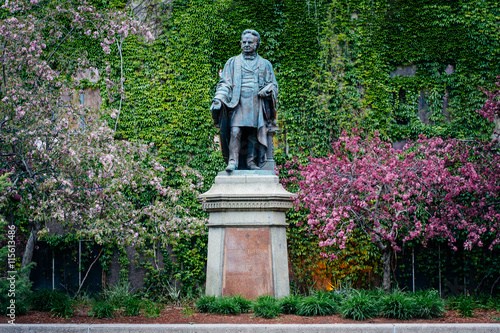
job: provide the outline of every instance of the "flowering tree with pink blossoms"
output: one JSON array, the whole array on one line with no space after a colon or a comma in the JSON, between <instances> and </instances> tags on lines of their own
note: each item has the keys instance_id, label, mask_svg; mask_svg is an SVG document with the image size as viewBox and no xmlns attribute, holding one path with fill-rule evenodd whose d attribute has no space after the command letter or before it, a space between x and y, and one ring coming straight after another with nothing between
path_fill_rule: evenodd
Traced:
<instances>
[{"instance_id":1,"label":"flowering tree with pink blossoms","mask_svg":"<svg viewBox=\"0 0 500 333\"><path fill-rule=\"evenodd\" d=\"M326 158L312 158L309 164L301 166L301 179L297 181L300 188L296 203L297 209L304 207L309 209L308 227L319 239L319 246L327 249L344 248L348 238L356 228L369 235L381 252L383 264L383 286L385 290L390 290L390 260L392 251L399 251L403 242L418 241L424 243L433 238L445 239L456 250L457 239L464 239L463 247L469 249L475 246L492 248L500 244L500 202L498 195L500 188L500 159L496 142L465 142L460 140L421 137L417 142L408 144L404 151L393 150L391 143L382 141L377 134L372 139L363 139L359 136L349 136L345 134L333 146L333 153ZM322 254L335 260L335 251Z\"/></svg>"},{"instance_id":2,"label":"flowering tree with pink blossoms","mask_svg":"<svg viewBox=\"0 0 500 333\"><path fill-rule=\"evenodd\" d=\"M121 12L100 11L85 1L15 1L8 1L1 7L0 34L1 51L0 56L0 174L9 173L9 187L1 193L0 201L10 202L7 217L10 223L22 226L29 235L22 261L22 267L30 264L37 236L46 231L48 222L59 222L86 239L90 238L101 244L132 244L140 246L149 241L175 242L179 233L203 233L203 221L192 216L176 202L181 194L195 195L201 185L199 174L180 168L176 171L186 174L185 183L175 190L165 185L165 170L154 158L151 147L143 144L114 140L114 132L102 119L102 115L62 98L78 89L73 78L91 66L86 57L86 50L76 49L68 51L78 38L87 38L101 45L103 53L109 53L114 43L121 43L130 34L137 34L151 40L152 35L137 22Z\"/></svg>"},{"instance_id":3,"label":"flowering tree with pink blossoms","mask_svg":"<svg viewBox=\"0 0 500 333\"><path fill-rule=\"evenodd\" d=\"M487 96L488 98L485 103L481 109L477 111L479 114L491 122L497 121L498 123L500 116L500 75L496 77L499 80L495 83L498 88L494 90L490 91L483 89L483 91ZM499 138L500 134L498 131L498 127L497 125L496 130L493 134L494 137Z\"/></svg>"}]
</instances>

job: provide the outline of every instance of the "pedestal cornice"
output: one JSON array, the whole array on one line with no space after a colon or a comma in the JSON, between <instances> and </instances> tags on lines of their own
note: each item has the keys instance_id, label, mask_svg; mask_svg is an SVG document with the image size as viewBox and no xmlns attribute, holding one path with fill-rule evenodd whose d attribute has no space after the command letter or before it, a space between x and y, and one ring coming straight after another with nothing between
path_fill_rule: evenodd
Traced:
<instances>
[{"instance_id":1,"label":"pedestal cornice","mask_svg":"<svg viewBox=\"0 0 500 333\"><path fill-rule=\"evenodd\" d=\"M211 189L198 197L203 209L208 212L227 211L254 211L258 210L273 211L286 211L291 208L294 194L286 191L280 183L278 177L272 173L265 171L255 172L247 171L235 172L231 174L224 172L219 173Z\"/></svg>"}]
</instances>

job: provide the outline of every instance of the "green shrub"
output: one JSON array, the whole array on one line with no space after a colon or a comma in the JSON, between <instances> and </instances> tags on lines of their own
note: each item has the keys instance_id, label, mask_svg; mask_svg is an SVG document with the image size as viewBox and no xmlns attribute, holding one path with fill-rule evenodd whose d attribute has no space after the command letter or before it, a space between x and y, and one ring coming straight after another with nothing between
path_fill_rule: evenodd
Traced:
<instances>
[{"instance_id":1,"label":"green shrub","mask_svg":"<svg viewBox=\"0 0 500 333\"><path fill-rule=\"evenodd\" d=\"M213 309L215 304L217 301L217 297L215 296L203 296L196 300L195 305L198 311L202 313L213 313L214 311Z\"/></svg>"},{"instance_id":2,"label":"green shrub","mask_svg":"<svg viewBox=\"0 0 500 333\"><path fill-rule=\"evenodd\" d=\"M29 280L28 276L29 268L19 270L15 276L15 280L12 279L8 280L7 277L0 276L0 313L7 316L10 311L11 310L6 307L11 306L11 299L15 299L15 316L27 314L28 310L29 299L31 295L31 283ZM13 281L15 288L15 298L10 296L11 292L11 281ZM6 252L7 247L1 248L0 252ZM3 261L4 256L0 254L0 262L5 262Z\"/></svg>"},{"instance_id":3,"label":"green shrub","mask_svg":"<svg viewBox=\"0 0 500 333\"><path fill-rule=\"evenodd\" d=\"M42 311L46 312L51 310L53 302L59 299L66 297L66 295L56 290L52 290L44 289L46 290L35 291L30 297L29 301L31 309L38 311Z\"/></svg>"},{"instance_id":4,"label":"green shrub","mask_svg":"<svg viewBox=\"0 0 500 333\"><path fill-rule=\"evenodd\" d=\"M376 300L373 295L363 290L360 291L354 290L348 294L341 304L340 309L341 315L345 318L350 318L356 320L365 320L373 317L378 315L378 305Z\"/></svg>"},{"instance_id":5,"label":"green shrub","mask_svg":"<svg viewBox=\"0 0 500 333\"><path fill-rule=\"evenodd\" d=\"M248 312L252 307L252 301L245 299L239 295L239 296L230 297L230 296L219 297L213 296L203 296L198 299L195 304L198 311L204 313L227 314L232 314L230 315L238 314L244 312Z\"/></svg>"},{"instance_id":6,"label":"green shrub","mask_svg":"<svg viewBox=\"0 0 500 333\"><path fill-rule=\"evenodd\" d=\"M0 243L4 243L5 246L0 246L0 315L6 315L9 319L13 320L16 316L26 314L28 310L29 299L32 293L31 288L32 283L29 279L29 273L34 264L33 262L26 267L18 269L16 274L12 274L6 271L7 266L7 260L9 253L9 249L5 242L9 238L13 237L13 235L9 236L8 227L8 223L1 214L0 217ZM0 192L3 193L6 188L12 185L7 181L9 173L0 176ZM0 209L5 204L5 200L0 200ZM13 271L13 267L9 267L9 270ZM10 303L13 299L16 303Z\"/></svg>"},{"instance_id":7,"label":"green shrub","mask_svg":"<svg viewBox=\"0 0 500 333\"><path fill-rule=\"evenodd\" d=\"M469 296L470 297L465 297L464 295L460 295L458 296L452 297L447 299L446 304L449 309L454 310L455 310L464 317L472 317L475 304L473 298Z\"/></svg>"},{"instance_id":8,"label":"green shrub","mask_svg":"<svg viewBox=\"0 0 500 333\"><path fill-rule=\"evenodd\" d=\"M55 316L67 318L73 315L73 307L74 301L66 294L56 290L42 290L36 292L32 294L29 300L30 305L33 310L40 311L50 311Z\"/></svg>"},{"instance_id":9,"label":"green shrub","mask_svg":"<svg viewBox=\"0 0 500 333\"><path fill-rule=\"evenodd\" d=\"M95 301L92 305L91 311L90 315L97 318L112 318L114 314L115 310L115 308L114 304L108 301Z\"/></svg>"},{"instance_id":10,"label":"green shrub","mask_svg":"<svg viewBox=\"0 0 500 333\"><path fill-rule=\"evenodd\" d=\"M300 300L297 311L297 314L301 316L323 316L330 315L334 314L338 312L338 305L336 301L330 297L327 293L321 292L317 292L310 296L305 297Z\"/></svg>"},{"instance_id":11,"label":"green shrub","mask_svg":"<svg viewBox=\"0 0 500 333\"><path fill-rule=\"evenodd\" d=\"M388 318L398 319L405 320L414 317L414 312L416 307L414 299L403 292L398 290L396 290L389 294L388 294L381 298L380 303L380 312L383 317Z\"/></svg>"},{"instance_id":12,"label":"green shrub","mask_svg":"<svg viewBox=\"0 0 500 333\"><path fill-rule=\"evenodd\" d=\"M140 313L142 302L138 299L133 297L129 297L124 300L124 312L125 316L136 316Z\"/></svg>"},{"instance_id":13,"label":"green shrub","mask_svg":"<svg viewBox=\"0 0 500 333\"><path fill-rule=\"evenodd\" d=\"M93 300L93 297L86 291L81 291L77 296L74 302L78 304L78 306L82 306L86 308L90 308L92 304Z\"/></svg>"},{"instance_id":14,"label":"green shrub","mask_svg":"<svg viewBox=\"0 0 500 333\"><path fill-rule=\"evenodd\" d=\"M50 312L54 315L60 317L68 318L72 316L73 314L73 306L74 302L67 294L59 293L59 295L55 297L52 298L50 308Z\"/></svg>"},{"instance_id":15,"label":"green shrub","mask_svg":"<svg viewBox=\"0 0 500 333\"><path fill-rule=\"evenodd\" d=\"M340 304L342 302L343 298L343 294L337 291L328 291L320 290L313 293L314 296L325 299L328 299L332 301L336 304Z\"/></svg>"},{"instance_id":16,"label":"green shrub","mask_svg":"<svg viewBox=\"0 0 500 333\"><path fill-rule=\"evenodd\" d=\"M299 306L299 303L301 299L301 297L297 295L291 295L289 296L284 298L280 300L281 305L282 309L282 313L287 314L296 314Z\"/></svg>"},{"instance_id":17,"label":"green shrub","mask_svg":"<svg viewBox=\"0 0 500 333\"><path fill-rule=\"evenodd\" d=\"M253 306L253 310L255 314L255 316L259 317L268 318L270 319L279 316L282 312L281 302L273 297L265 295L267 296L262 296L257 299Z\"/></svg>"},{"instance_id":18,"label":"green shrub","mask_svg":"<svg viewBox=\"0 0 500 333\"><path fill-rule=\"evenodd\" d=\"M455 309L459 312L461 316L466 317L473 317L473 316L475 305L474 299L471 297L466 297L462 296L458 298Z\"/></svg>"},{"instance_id":19,"label":"green shrub","mask_svg":"<svg viewBox=\"0 0 500 333\"><path fill-rule=\"evenodd\" d=\"M145 305L145 313L146 317L151 318L158 318L164 306L160 303L156 303L151 301L147 301Z\"/></svg>"},{"instance_id":20,"label":"green shrub","mask_svg":"<svg viewBox=\"0 0 500 333\"><path fill-rule=\"evenodd\" d=\"M427 319L439 317L443 315L445 311L445 303L443 299L439 297L438 291L434 290L428 290L426 291L420 291L415 293L413 297L415 302L414 317L419 318L423 318Z\"/></svg>"},{"instance_id":21,"label":"green shrub","mask_svg":"<svg viewBox=\"0 0 500 333\"><path fill-rule=\"evenodd\" d=\"M475 308L480 309L486 310L490 309L489 305L489 301L491 298L491 296L489 295L484 294L481 294L472 296L474 298Z\"/></svg>"},{"instance_id":22,"label":"green shrub","mask_svg":"<svg viewBox=\"0 0 500 333\"><path fill-rule=\"evenodd\" d=\"M480 295L476 295L472 296L474 301L474 307L477 309L489 310L493 310L500 311L500 295L492 296L488 294L478 294Z\"/></svg>"},{"instance_id":23,"label":"green shrub","mask_svg":"<svg viewBox=\"0 0 500 333\"><path fill-rule=\"evenodd\" d=\"M103 291L103 295L106 300L111 303L116 307L121 307L126 299L127 299L131 296L130 283L121 282L113 286L107 288Z\"/></svg>"},{"instance_id":24,"label":"green shrub","mask_svg":"<svg viewBox=\"0 0 500 333\"><path fill-rule=\"evenodd\" d=\"M490 297L487 302L487 308L493 310L500 311L500 296L495 296L497 297Z\"/></svg>"},{"instance_id":25,"label":"green shrub","mask_svg":"<svg viewBox=\"0 0 500 333\"><path fill-rule=\"evenodd\" d=\"M239 305L241 313L245 313L249 312L252 308L252 301L244 298L240 295L236 295L238 296L233 296L234 301Z\"/></svg>"},{"instance_id":26,"label":"green shrub","mask_svg":"<svg viewBox=\"0 0 500 333\"><path fill-rule=\"evenodd\" d=\"M216 300L213 304L212 311L211 313L223 314L232 315L236 315L241 313L241 309L239 304L238 303L233 297L225 296L224 297L220 297L216 298Z\"/></svg>"}]
</instances>

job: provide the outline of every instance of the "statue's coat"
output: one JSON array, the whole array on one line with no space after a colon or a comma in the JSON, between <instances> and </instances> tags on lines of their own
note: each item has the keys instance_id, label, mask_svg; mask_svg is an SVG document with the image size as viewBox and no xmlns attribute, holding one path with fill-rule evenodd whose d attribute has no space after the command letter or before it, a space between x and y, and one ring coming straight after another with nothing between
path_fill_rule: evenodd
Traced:
<instances>
[{"instance_id":1,"label":"statue's coat","mask_svg":"<svg viewBox=\"0 0 500 333\"><path fill-rule=\"evenodd\" d=\"M252 69L247 67L242 54L231 58L225 64L220 81L219 81L214 99L218 99L225 105L219 110L214 110L212 116L216 125L220 127L221 148L226 164L228 160L228 153L230 126L247 127L253 127L257 128L257 138L259 143L263 148L267 147L267 129L266 122L272 123L276 117L276 103L278 91L278 86L271 63L258 55L256 57L256 66ZM251 96L242 96L242 70L249 70L254 72L255 82ZM258 92L264 89L271 92L269 97L263 98L259 97ZM251 115L256 113L256 117Z\"/></svg>"}]
</instances>

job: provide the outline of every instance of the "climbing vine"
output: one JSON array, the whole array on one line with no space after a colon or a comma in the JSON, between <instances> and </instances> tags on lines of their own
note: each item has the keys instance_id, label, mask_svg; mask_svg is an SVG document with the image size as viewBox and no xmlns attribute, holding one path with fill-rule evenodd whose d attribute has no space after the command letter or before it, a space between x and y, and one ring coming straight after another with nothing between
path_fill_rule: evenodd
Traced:
<instances>
[{"instance_id":1,"label":"climbing vine","mask_svg":"<svg viewBox=\"0 0 500 333\"><path fill-rule=\"evenodd\" d=\"M103 99L103 108L121 108L120 116L107 119L111 127L116 128L116 138L123 140L142 140L154 143L159 159L169 173L168 185L177 186L184 176L175 171L178 166L187 165L204 175L203 190L207 190L223 164L209 110L219 72L228 58L239 53L239 35L245 28L253 28L261 33L263 43L258 53L273 63L280 89L279 98L278 122L280 129L275 157L282 165L293 157L324 156L331 151L331 145L344 129L363 128L368 133L378 130L382 138L397 142L420 135L488 139L494 125L477 114L486 99L478 87L491 88L500 70L500 64L497 60L500 51L498 23L500 10L494 1L439 1L397 2L386 0L207 0L185 1L178 0L161 6L155 17L161 24L154 42L147 45L131 35L119 47L113 43L107 56L97 55L93 58L92 50L101 47L90 40L79 39L80 45L88 45L87 51L94 64L115 80L98 82ZM189 247L180 244L174 250L179 258L185 258L196 267L196 279L186 278L187 283L203 282L204 255L188 256ZM290 253L302 251L307 235L300 228L291 230ZM193 196L180 197L180 202L196 216L207 217ZM123 2L117 1L94 0L94 5L106 8L123 8ZM190 244L206 244L206 235L201 235L185 240ZM303 219L302 214L289 213L289 222L294 225ZM182 259L172 271L175 276L183 265Z\"/></svg>"},{"instance_id":2,"label":"climbing vine","mask_svg":"<svg viewBox=\"0 0 500 333\"><path fill-rule=\"evenodd\" d=\"M493 126L474 113L485 103L479 87L491 87L500 68L498 62L494 60L500 49L497 20L500 14L498 7L493 1L465 1L458 3L451 1L421 1L414 3L379 1L359 1L337 0L332 2L326 24L322 56L326 65L325 76L330 84L338 88L332 97L339 100L335 108L339 113L339 126L344 129L359 127L379 131L395 142L406 137L415 138L421 133L431 136L449 136L459 138L489 137Z\"/></svg>"}]
</instances>

